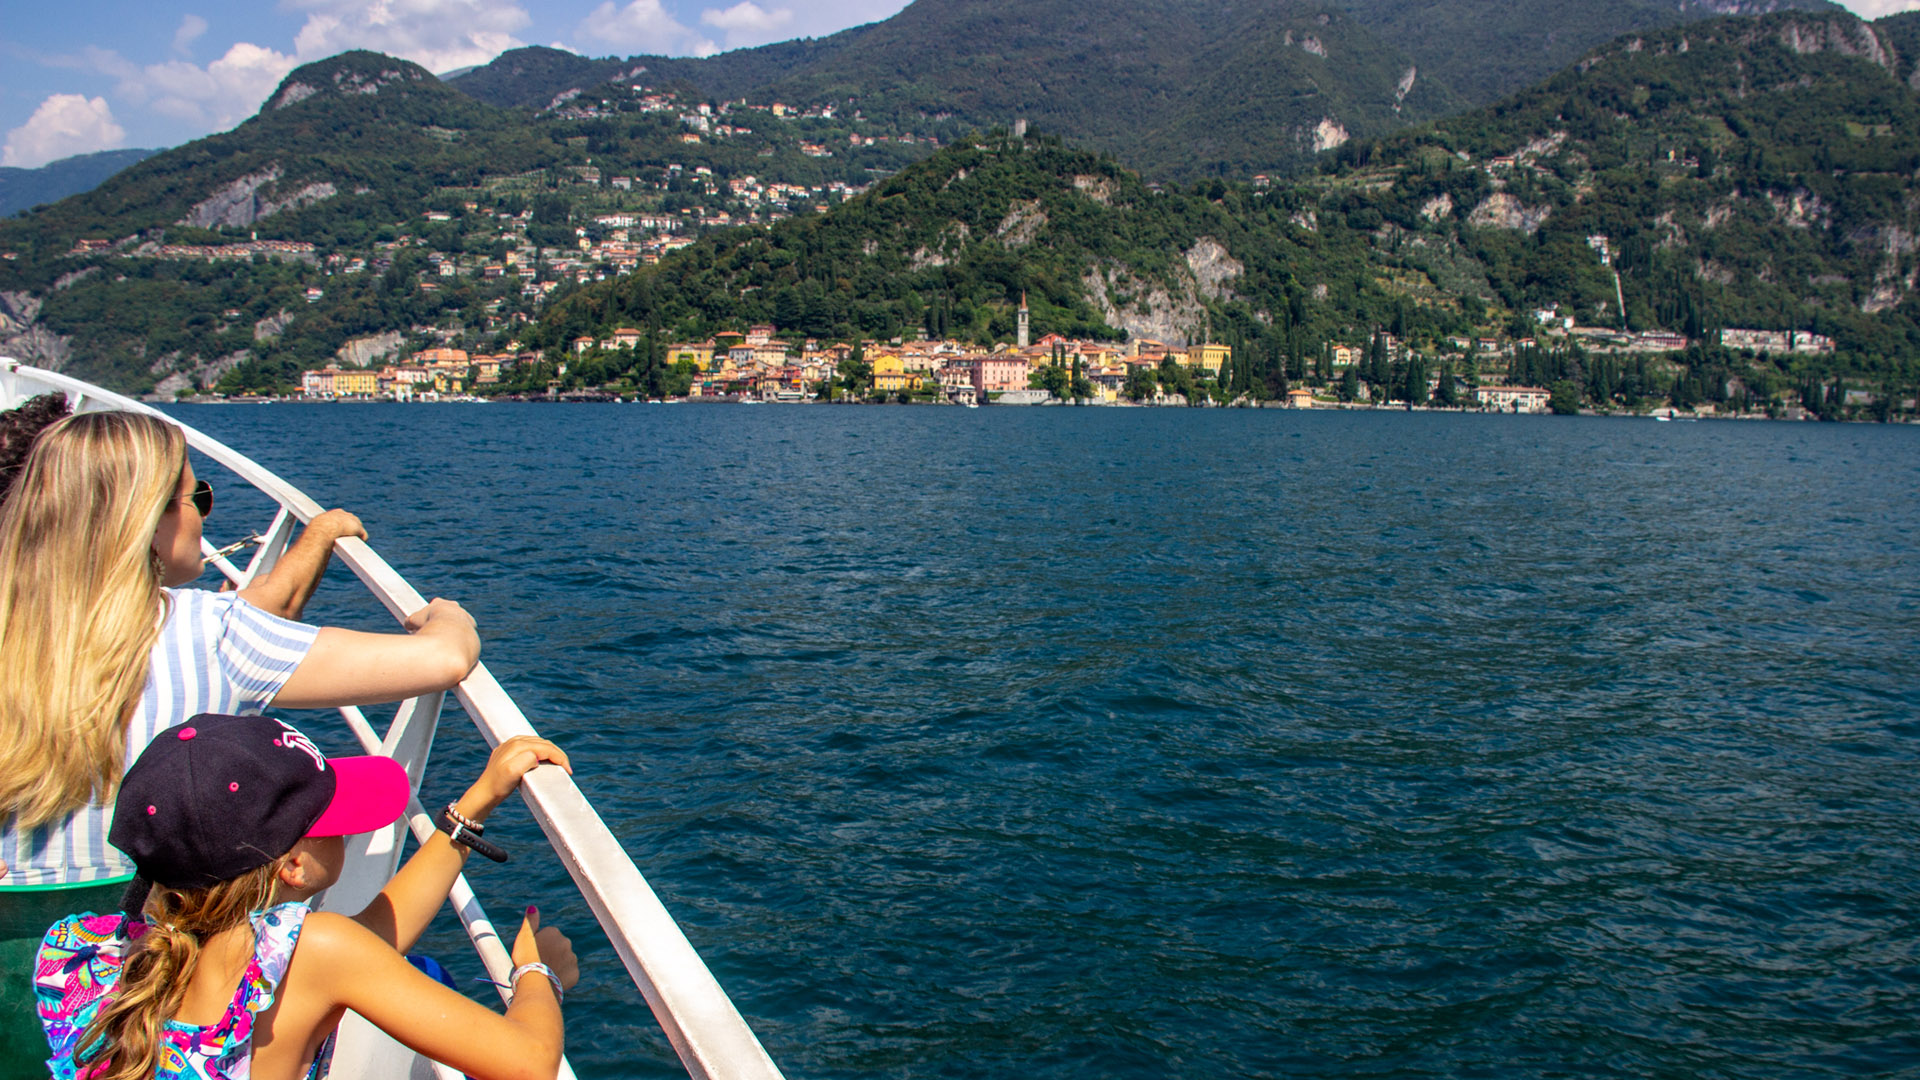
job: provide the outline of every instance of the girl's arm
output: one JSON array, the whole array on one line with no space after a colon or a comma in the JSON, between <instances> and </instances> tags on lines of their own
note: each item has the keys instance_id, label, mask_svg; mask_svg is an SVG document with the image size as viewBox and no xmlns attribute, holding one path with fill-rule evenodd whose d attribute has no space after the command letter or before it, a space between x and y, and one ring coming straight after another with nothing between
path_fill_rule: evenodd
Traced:
<instances>
[{"instance_id":1,"label":"girl's arm","mask_svg":"<svg viewBox=\"0 0 1920 1080\"><path fill-rule=\"evenodd\" d=\"M465 846L453 844L445 832L436 831L404 865L375 899L353 919L402 953L409 951L443 904L470 851ZM494 751L481 776L454 805L464 816L481 823L517 788L523 776L542 764L554 764L572 773L567 755L551 742L533 736L516 736L502 743ZM428 807L428 812L437 814L439 807Z\"/></svg>"},{"instance_id":2,"label":"girl's arm","mask_svg":"<svg viewBox=\"0 0 1920 1080\"><path fill-rule=\"evenodd\" d=\"M564 1046L561 1011L551 983L537 972L521 977L505 1015L491 1011L420 972L386 944L351 920L316 912L308 916L293 960L301 980L339 1007L350 1009L408 1048L480 1080L553 1080ZM537 930L538 914L531 907L512 950L515 966L535 960L548 964L566 987L577 981L577 967L568 940L553 928ZM290 1036L304 1044L303 1033L274 1032L274 1040Z\"/></svg>"},{"instance_id":3,"label":"girl's arm","mask_svg":"<svg viewBox=\"0 0 1920 1080\"><path fill-rule=\"evenodd\" d=\"M321 708L389 702L452 688L476 665L481 648L472 617L455 602L437 598L406 620L407 634L378 634L322 627L314 643L271 703L276 708Z\"/></svg>"}]
</instances>

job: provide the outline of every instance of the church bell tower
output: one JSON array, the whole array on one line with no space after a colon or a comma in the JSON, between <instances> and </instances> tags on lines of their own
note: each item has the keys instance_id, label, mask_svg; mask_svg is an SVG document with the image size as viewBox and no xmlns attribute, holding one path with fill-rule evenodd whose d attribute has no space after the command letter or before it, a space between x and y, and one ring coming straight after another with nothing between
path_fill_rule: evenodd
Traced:
<instances>
[{"instance_id":1,"label":"church bell tower","mask_svg":"<svg viewBox=\"0 0 1920 1080\"><path fill-rule=\"evenodd\" d=\"M1022 297L1017 317L1017 347L1024 350L1030 346L1029 312L1026 294L1023 289Z\"/></svg>"}]
</instances>

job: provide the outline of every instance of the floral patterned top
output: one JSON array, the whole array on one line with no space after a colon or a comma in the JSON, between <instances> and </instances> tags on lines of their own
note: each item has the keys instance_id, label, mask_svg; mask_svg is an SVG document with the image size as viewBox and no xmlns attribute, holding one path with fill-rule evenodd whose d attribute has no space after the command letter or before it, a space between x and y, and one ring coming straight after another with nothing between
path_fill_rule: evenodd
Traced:
<instances>
[{"instance_id":1,"label":"floral patterned top","mask_svg":"<svg viewBox=\"0 0 1920 1080\"><path fill-rule=\"evenodd\" d=\"M118 913L103 915L88 913L66 917L49 929L36 958L35 985L38 1013L53 1053L47 1064L54 1080L82 1080L105 1070L105 1057L85 1066L75 1064L79 1038L118 985L124 951L145 933L147 924ZM156 1080L243 1080L250 1075L251 1039L255 1017L272 1005L277 987L285 973L309 909L304 902L287 902L251 916L256 938L254 954L223 1017L214 1025L198 1026L168 1020L161 1031L165 1044ZM324 1078L331 1057L332 1039L327 1039L308 1074L309 1080Z\"/></svg>"}]
</instances>

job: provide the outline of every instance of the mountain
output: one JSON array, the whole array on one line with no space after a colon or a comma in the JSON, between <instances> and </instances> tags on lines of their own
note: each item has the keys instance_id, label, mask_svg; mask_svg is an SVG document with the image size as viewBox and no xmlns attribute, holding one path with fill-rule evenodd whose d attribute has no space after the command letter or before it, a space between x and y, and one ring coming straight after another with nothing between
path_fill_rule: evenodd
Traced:
<instances>
[{"instance_id":1,"label":"mountain","mask_svg":"<svg viewBox=\"0 0 1920 1080\"><path fill-rule=\"evenodd\" d=\"M1560 70L1586 51L1616 37L1714 17L1791 11L1842 12L1831 0L1459 0L1334 0L1328 3L1261 0L1225 6L1196 0L1122 0L1094 7L1068 0L1039 0L1015 6L992 0L918 0L891 18L819 39L801 39L699 59L651 56L593 60L542 47L514 50L450 83L498 107L545 108L566 93L620 78L685 88L715 100L781 101L795 105L842 104L905 128L927 116L953 114L963 126L984 130L1026 119L1041 129L1108 153L1157 180L1271 172L1296 167L1344 137L1368 138L1505 97Z\"/></svg>"},{"instance_id":2,"label":"mountain","mask_svg":"<svg viewBox=\"0 0 1920 1080\"><path fill-rule=\"evenodd\" d=\"M1116 0L1097 6L1062 0L1007 5L996 0L918 0L886 21L820 39L789 42L702 59L637 57L624 61L571 60L548 50L520 49L450 83L498 105L542 107L570 90L623 73L652 85L684 85L716 99L837 105L900 129L946 116L982 131L1023 120L1164 179L1291 168L1349 137L1370 137L1451 112L1462 103L1445 87L1421 75L1406 54L1382 43L1348 15L1315 3L1269 0L1223 5L1187 0Z\"/></svg>"},{"instance_id":3,"label":"mountain","mask_svg":"<svg viewBox=\"0 0 1920 1080\"><path fill-rule=\"evenodd\" d=\"M614 58L596 60L547 46L527 46L503 53L490 62L444 78L447 84L487 104L504 109L524 108L537 110L549 107L560 94L618 80L636 66Z\"/></svg>"},{"instance_id":4,"label":"mountain","mask_svg":"<svg viewBox=\"0 0 1920 1080\"><path fill-rule=\"evenodd\" d=\"M1213 332L1289 358L1328 342L1362 342L1383 325L1416 342L1529 332L1533 311L1554 306L1586 325L1693 331L1752 326L1830 335L1839 352L1810 360L1841 371L1896 373L1917 353L1920 134L1914 18L1867 24L1846 14L1792 13L1665 26L1605 43L1550 80L1495 105L1406 130L1353 136L1306 169L1257 183L1217 177L1164 186L1104 149L1045 133L972 135L939 152L883 115L777 115L768 108L713 106L607 83L541 111L494 108L400 60L356 52L295 70L256 116L231 131L151 157L86 193L0 222L0 350L131 391L206 386L239 369L250 387L281 385L303 368L446 342L484 351L557 342L618 319L691 334L761 320L819 337L904 334L935 327L983 342L1003 338L1020 291L1031 293L1038 329L1179 339ZM1217 132L1267 123L1284 138L1300 102L1272 99L1267 116L1236 113L1223 80L1246 65L1229 49L1167 111L1213 94L1214 162L1239 149ZM1241 42L1250 56L1277 46L1300 64L1339 54L1349 24L1308 14ZM1174 124L1133 133L1134 145L1171 154L1206 133ZM1183 33L1211 35L1235 17L1224 13ZM1314 107L1336 102L1329 82L1310 91ZM852 50L888 25L852 33ZM1143 91L1122 79L1112 101Z\"/></svg>"},{"instance_id":5,"label":"mountain","mask_svg":"<svg viewBox=\"0 0 1920 1080\"><path fill-rule=\"evenodd\" d=\"M195 371L256 347L255 321L301 305L304 268L320 256L271 253L258 258L201 259L166 255L161 245L212 245L281 240L314 245L318 251L371 246L394 223L415 219L438 186L476 177L482 169L530 168L541 159L537 138L513 117L447 87L417 65L372 53L350 52L291 72L257 115L234 129L149 157L89 191L0 223L0 336L14 355L124 388L139 388L183 363ZM75 257L85 243L101 245L98 253Z\"/></svg>"},{"instance_id":6,"label":"mountain","mask_svg":"<svg viewBox=\"0 0 1920 1080\"><path fill-rule=\"evenodd\" d=\"M1245 343L1260 357L1315 355L1324 342L1363 343L1379 327L1426 346L1484 333L1532 334L1535 309L1556 308L1587 326L1676 331L1711 344L1719 327L1757 328L1829 335L1839 343L1834 355L1774 363L1701 348L1687 358L1699 387L1777 387L1810 367L1911 383L1920 376L1920 104L1888 34L1849 15L1794 13L1669 27L1606 44L1539 88L1415 133L1348 143L1315 174L1265 188L1215 182L1158 192L1109 159L1051 141L994 136L944 150L829 214L711 236L653 268L587 288L549 311L534 339L551 345L624 323L686 335L766 321L815 338L942 332L984 343L1007 340L1020 294L1031 297L1035 333L1181 340L1204 334Z\"/></svg>"},{"instance_id":7,"label":"mountain","mask_svg":"<svg viewBox=\"0 0 1920 1080\"><path fill-rule=\"evenodd\" d=\"M257 115L231 130L153 156L87 192L0 222L0 354L57 367L126 390L206 388L237 364L258 362L291 371L339 356L358 363L436 326L475 336L533 314L563 278L617 272L621 260L637 260L639 243L588 260L579 240L606 241L625 227L598 222L648 216L660 238L720 223L809 211L933 151L924 137L896 136L880 125L815 117L776 118L767 111L716 112L707 135L694 135L678 115L693 108L642 101L623 88L607 99L580 99L540 114L495 108L448 87L417 65L372 53L350 52L289 73Z\"/></svg>"},{"instance_id":8,"label":"mountain","mask_svg":"<svg viewBox=\"0 0 1920 1080\"><path fill-rule=\"evenodd\" d=\"M1452 88L1468 102L1484 105L1531 85L1565 68L1588 50L1626 33L1645 32L1706 18L1758 15L1797 9L1835 14L1843 9L1828 0L1613 0L1598 4L1577 0L1439 0L1415 4L1400 0L1342 0L1352 17L1383 41L1412 55L1426 74Z\"/></svg>"},{"instance_id":9,"label":"mountain","mask_svg":"<svg viewBox=\"0 0 1920 1080\"><path fill-rule=\"evenodd\" d=\"M130 149L98 152L64 158L33 169L0 167L0 217L7 217L37 205L56 202L71 195L92 189L114 174L155 154L156 150Z\"/></svg>"}]
</instances>

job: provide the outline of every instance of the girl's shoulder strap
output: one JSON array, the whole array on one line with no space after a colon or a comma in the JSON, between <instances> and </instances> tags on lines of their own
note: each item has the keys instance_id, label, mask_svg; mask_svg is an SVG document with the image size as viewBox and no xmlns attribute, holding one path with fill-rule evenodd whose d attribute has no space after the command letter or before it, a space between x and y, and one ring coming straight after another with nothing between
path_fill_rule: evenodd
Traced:
<instances>
[{"instance_id":1,"label":"girl's shoulder strap","mask_svg":"<svg viewBox=\"0 0 1920 1080\"><path fill-rule=\"evenodd\" d=\"M257 1016L272 1006L310 909L305 902L289 901L251 915L255 935L254 954L220 1023L210 1028L196 1028L170 1022L165 1030L189 1068L182 1076L245 1076L245 1063L251 1058L253 1029Z\"/></svg>"},{"instance_id":2,"label":"girl's shoulder strap","mask_svg":"<svg viewBox=\"0 0 1920 1080\"><path fill-rule=\"evenodd\" d=\"M277 987L285 973L310 909L304 901L289 901L253 914L252 919L256 936L254 964L272 987Z\"/></svg>"}]
</instances>

